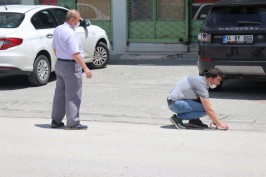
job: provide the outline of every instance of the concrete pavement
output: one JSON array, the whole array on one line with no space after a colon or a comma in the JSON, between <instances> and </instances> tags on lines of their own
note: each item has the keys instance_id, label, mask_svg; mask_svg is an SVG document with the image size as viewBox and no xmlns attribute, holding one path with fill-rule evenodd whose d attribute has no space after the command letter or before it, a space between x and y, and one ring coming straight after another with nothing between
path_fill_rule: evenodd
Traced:
<instances>
[{"instance_id":1,"label":"concrete pavement","mask_svg":"<svg viewBox=\"0 0 266 177\"><path fill-rule=\"evenodd\" d=\"M45 177L51 176L62 177L74 177L78 176L85 177L169 177L177 176L184 177L211 177L215 176L220 177L228 176L233 177L261 177L265 175L266 153L265 148L266 144L265 140L266 136L265 132L245 131L213 131L191 130L178 130L171 126L122 123L82 121L89 126L88 130L70 131L62 129L49 129L50 120L45 119L11 118L1 118L0 133L0 176L7 177L34 177L38 176Z\"/></svg>"},{"instance_id":2,"label":"concrete pavement","mask_svg":"<svg viewBox=\"0 0 266 177\"><path fill-rule=\"evenodd\" d=\"M141 176L145 177L150 176L166 177L175 176L222 176L264 176L266 155L265 144L265 137L266 123L264 114L266 106L265 82L230 80L225 82L222 90L218 92L211 92L211 100L218 115L231 126L229 131L188 130L177 130L173 127L168 119L172 114L168 109L166 103L166 96L177 80L189 74L198 74L195 58L186 57L181 58L174 55L140 55L132 56L127 54L120 56L116 56L106 68L98 70L93 70L93 79L87 80L84 76L83 87L83 98L81 108L81 116L82 122L88 125L89 129L85 131L75 131L55 130L49 128L52 101L55 85L55 76L46 86L38 87L31 87L23 77L7 78L0 78L0 118L1 122L0 137L0 176L26 176L80 176L105 177L124 176L128 177ZM202 120L206 123L211 123L205 116Z\"/></svg>"}]
</instances>

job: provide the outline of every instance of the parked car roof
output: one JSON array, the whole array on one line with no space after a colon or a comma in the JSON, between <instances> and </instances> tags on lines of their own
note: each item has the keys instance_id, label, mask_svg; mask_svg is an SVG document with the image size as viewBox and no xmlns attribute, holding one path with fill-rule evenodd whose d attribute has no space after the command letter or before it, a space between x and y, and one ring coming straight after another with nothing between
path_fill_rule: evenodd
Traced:
<instances>
[{"instance_id":1,"label":"parked car roof","mask_svg":"<svg viewBox=\"0 0 266 177\"><path fill-rule=\"evenodd\" d=\"M36 9L44 8L59 7L59 6L43 5L5 5L7 6L1 5L0 7L0 11L12 12L21 13L25 13L31 10Z\"/></svg>"},{"instance_id":2,"label":"parked car roof","mask_svg":"<svg viewBox=\"0 0 266 177\"><path fill-rule=\"evenodd\" d=\"M230 0L221 0L217 2L213 5L217 6L232 5L259 5L264 4L265 6L266 2L265 0L232 0L234 1Z\"/></svg>"}]
</instances>

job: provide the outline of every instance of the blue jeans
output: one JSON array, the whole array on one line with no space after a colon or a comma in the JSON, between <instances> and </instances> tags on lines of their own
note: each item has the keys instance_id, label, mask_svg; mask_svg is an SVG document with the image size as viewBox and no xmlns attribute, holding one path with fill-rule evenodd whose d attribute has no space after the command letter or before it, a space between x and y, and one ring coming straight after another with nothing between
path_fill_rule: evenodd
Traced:
<instances>
[{"instance_id":1,"label":"blue jeans","mask_svg":"<svg viewBox=\"0 0 266 177\"><path fill-rule=\"evenodd\" d=\"M180 100L178 101L168 102L168 106L171 111L175 113L176 113L177 117L183 120L185 120L196 119L204 116L207 115L207 114L202 104L198 102L190 100Z\"/></svg>"}]
</instances>

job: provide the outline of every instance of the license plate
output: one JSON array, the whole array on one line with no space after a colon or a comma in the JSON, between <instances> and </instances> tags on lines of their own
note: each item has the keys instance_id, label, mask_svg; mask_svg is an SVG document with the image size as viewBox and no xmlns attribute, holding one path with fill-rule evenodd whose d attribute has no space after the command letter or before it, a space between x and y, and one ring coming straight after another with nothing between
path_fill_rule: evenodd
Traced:
<instances>
[{"instance_id":1,"label":"license plate","mask_svg":"<svg viewBox=\"0 0 266 177\"><path fill-rule=\"evenodd\" d=\"M253 35L224 35L223 38L223 43L231 43L235 44L242 43L253 43Z\"/></svg>"}]
</instances>

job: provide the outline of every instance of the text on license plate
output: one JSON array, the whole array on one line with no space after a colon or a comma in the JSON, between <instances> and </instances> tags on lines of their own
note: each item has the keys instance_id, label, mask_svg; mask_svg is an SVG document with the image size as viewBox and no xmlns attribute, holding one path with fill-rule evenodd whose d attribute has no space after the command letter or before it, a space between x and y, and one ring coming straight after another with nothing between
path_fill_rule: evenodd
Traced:
<instances>
[{"instance_id":1,"label":"text on license plate","mask_svg":"<svg viewBox=\"0 0 266 177\"><path fill-rule=\"evenodd\" d=\"M252 43L253 41L253 35L224 35L223 38L223 43L236 43L234 44L241 43Z\"/></svg>"}]
</instances>

